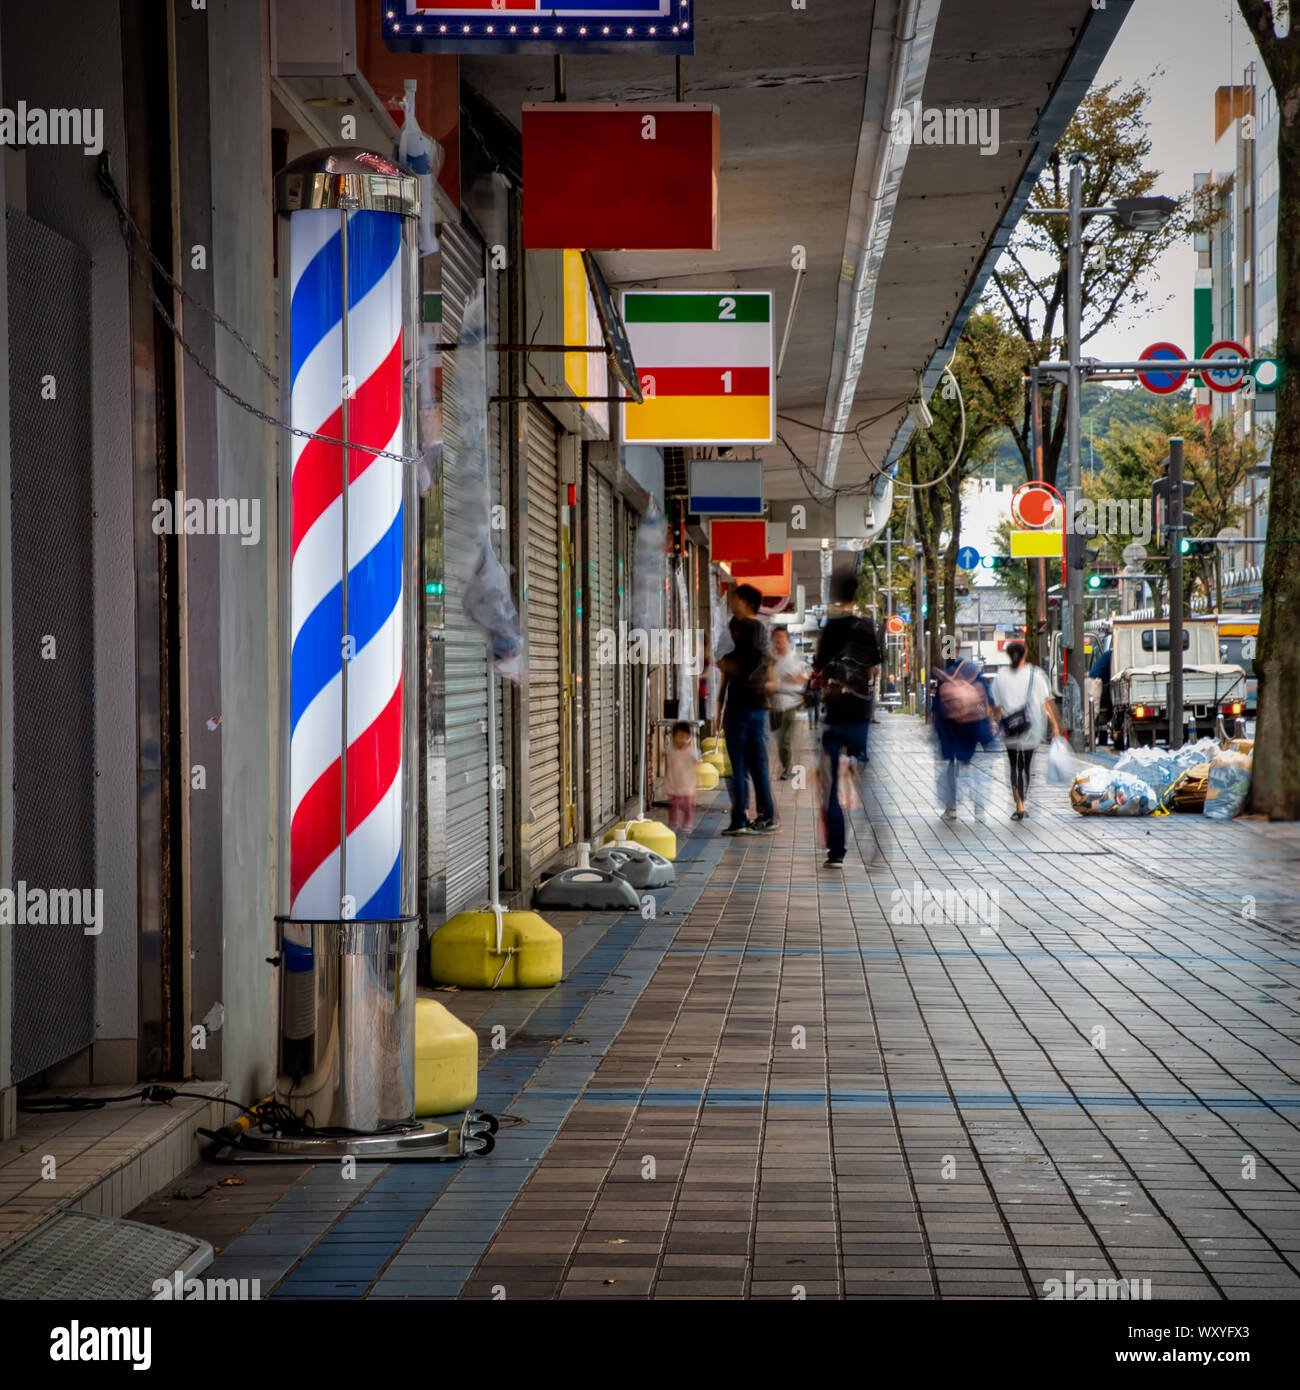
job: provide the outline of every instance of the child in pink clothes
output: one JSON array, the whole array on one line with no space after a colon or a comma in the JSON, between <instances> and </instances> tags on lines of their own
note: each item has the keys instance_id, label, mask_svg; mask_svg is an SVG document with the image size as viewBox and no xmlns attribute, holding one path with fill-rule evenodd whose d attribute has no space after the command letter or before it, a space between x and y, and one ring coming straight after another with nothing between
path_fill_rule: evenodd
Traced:
<instances>
[{"instance_id":1,"label":"child in pink clothes","mask_svg":"<svg viewBox=\"0 0 1300 1390\"><path fill-rule=\"evenodd\" d=\"M695 750L691 726L685 722L679 722L673 728L671 745L667 753L667 767L665 790L670 802L669 827L675 831L691 832L697 783L696 768L699 760Z\"/></svg>"}]
</instances>

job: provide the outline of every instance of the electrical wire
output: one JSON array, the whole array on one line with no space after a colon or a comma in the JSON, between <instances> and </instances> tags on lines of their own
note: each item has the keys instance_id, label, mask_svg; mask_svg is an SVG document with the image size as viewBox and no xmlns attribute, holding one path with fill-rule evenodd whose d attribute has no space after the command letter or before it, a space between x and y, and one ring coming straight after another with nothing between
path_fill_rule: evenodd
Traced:
<instances>
[{"instance_id":1,"label":"electrical wire","mask_svg":"<svg viewBox=\"0 0 1300 1390\"><path fill-rule=\"evenodd\" d=\"M912 484L894 477L895 484L913 491L919 491L936 485L950 475L960 462L964 448L966 436L966 415L963 397L957 379L948 364L942 370L953 383L959 405L961 425L959 441L953 461L946 470L935 478Z\"/></svg>"}]
</instances>

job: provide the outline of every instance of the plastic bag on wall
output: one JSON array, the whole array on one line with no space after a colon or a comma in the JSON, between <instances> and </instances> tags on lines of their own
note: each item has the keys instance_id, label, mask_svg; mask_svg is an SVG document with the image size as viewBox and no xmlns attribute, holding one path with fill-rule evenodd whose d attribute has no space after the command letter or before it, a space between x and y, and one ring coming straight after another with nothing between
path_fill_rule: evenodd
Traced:
<instances>
[{"instance_id":1,"label":"plastic bag on wall","mask_svg":"<svg viewBox=\"0 0 1300 1390\"><path fill-rule=\"evenodd\" d=\"M663 627L663 604L667 573L667 527L663 513L652 503L638 530L634 561L632 606L633 624L647 632Z\"/></svg>"},{"instance_id":2,"label":"plastic bag on wall","mask_svg":"<svg viewBox=\"0 0 1300 1390\"><path fill-rule=\"evenodd\" d=\"M417 370L417 399L419 442L419 461L417 467L417 484L421 497L427 494L441 466L444 442L441 388L442 355L440 348L441 324L422 324L420 331L420 358Z\"/></svg>"},{"instance_id":3,"label":"plastic bag on wall","mask_svg":"<svg viewBox=\"0 0 1300 1390\"><path fill-rule=\"evenodd\" d=\"M464 493L457 499L468 521L474 542L464 555L447 555L447 569L461 578L464 612L481 628L489 644L495 669L505 678L518 682L524 671L519 623L508 572L497 557L492 542L490 493L488 469L486 335L485 286L480 279L468 301L456 351L460 475L464 480Z\"/></svg>"},{"instance_id":4,"label":"plastic bag on wall","mask_svg":"<svg viewBox=\"0 0 1300 1390\"><path fill-rule=\"evenodd\" d=\"M420 216L418 249L422 257L439 251L435 217L436 202L435 181L441 169L445 155L439 143L423 133L415 116L415 96L417 84L415 79L406 79L403 103L404 121L399 138L396 160L419 178Z\"/></svg>"}]
</instances>

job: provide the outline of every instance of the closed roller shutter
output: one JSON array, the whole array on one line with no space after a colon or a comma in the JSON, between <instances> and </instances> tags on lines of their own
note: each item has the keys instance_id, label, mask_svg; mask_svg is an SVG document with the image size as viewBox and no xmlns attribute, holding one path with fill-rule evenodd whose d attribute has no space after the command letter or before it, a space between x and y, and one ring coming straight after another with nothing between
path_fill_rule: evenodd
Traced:
<instances>
[{"instance_id":1,"label":"closed roller shutter","mask_svg":"<svg viewBox=\"0 0 1300 1390\"><path fill-rule=\"evenodd\" d=\"M588 663L589 757L592 832L598 833L613 820L617 807L616 775L618 686L623 661L598 661L602 633L607 634L604 645L608 647L610 634L617 640L614 496L611 485L593 471L589 473L587 496L588 520L588 622L590 659Z\"/></svg>"},{"instance_id":2,"label":"closed roller shutter","mask_svg":"<svg viewBox=\"0 0 1300 1390\"><path fill-rule=\"evenodd\" d=\"M458 447L461 437L457 387L457 353L444 355L444 420L443 527L446 582L445 605L446 865L446 916L489 898L488 843L487 653L483 633L464 612L465 587L470 573L466 560L475 553L477 527L482 524L466 503L476 492L472 466ZM467 301L484 272L485 247L471 227L448 225L442 240L443 313L444 341L455 342L462 324ZM489 409L490 449L494 458L499 456L490 436L497 434L496 410ZM488 351L489 391L497 355ZM495 477L494 497L499 495L499 477Z\"/></svg>"},{"instance_id":3,"label":"closed roller shutter","mask_svg":"<svg viewBox=\"0 0 1300 1390\"><path fill-rule=\"evenodd\" d=\"M642 683L645 677L644 667L628 663L623 667L619 714L623 744L621 763L622 781L619 789L620 803L637 796L639 777L638 749ZM624 597L624 608L631 625L631 601L635 579L636 540L639 527L639 517L625 503L622 508L622 545L620 559L620 584Z\"/></svg>"},{"instance_id":4,"label":"closed roller shutter","mask_svg":"<svg viewBox=\"0 0 1300 1390\"><path fill-rule=\"evenodd\" d=\"M562 698L561 644L562 634L558 448L555 425L541 408L530 403L525 407L528 487L527 548L528 728L528 785L531 863L536 869L563 844L562 767L562 724L567 715Z\"/></svg>"}]
</instances>

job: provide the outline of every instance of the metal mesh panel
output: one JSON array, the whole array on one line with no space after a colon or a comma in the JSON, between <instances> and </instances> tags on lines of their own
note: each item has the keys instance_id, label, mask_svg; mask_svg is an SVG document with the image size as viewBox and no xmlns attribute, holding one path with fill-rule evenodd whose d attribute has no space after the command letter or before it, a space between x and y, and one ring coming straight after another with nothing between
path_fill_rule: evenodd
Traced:
<instances>
[{"instance_id":1,"label":"metal mesh panel","mask_svg":"<svg viewBox=\"0 0 1300 1390\"><path fill-rule=\"evenodd\" d=\"M89 259L83 249L11 208L6 214L12 492L14 779L14 890L20 892L94 889L94 647ZM14 926L16 995L13 1024L14 1081L21 1080L91 1045L94 1033L94 940L78 925ZM135 930L129 917L116 925L119 931Z\"/></svg>"},{"instance_id":2,"label":"metal mesh panel","mask_svg":"<svg viewBox=\"0 0 1300 1390\"><path fill-rule=\"evenodd\" d=\"M213 1255L210 1243L182 1233L94 1213L71 1210L57 1214L0 1256L0 1300L137 1300L154 1298L153 1282L163 1279L173 1281L178 1270L184 1282L211 1263Z\"/></svg>"}]
</instances>

